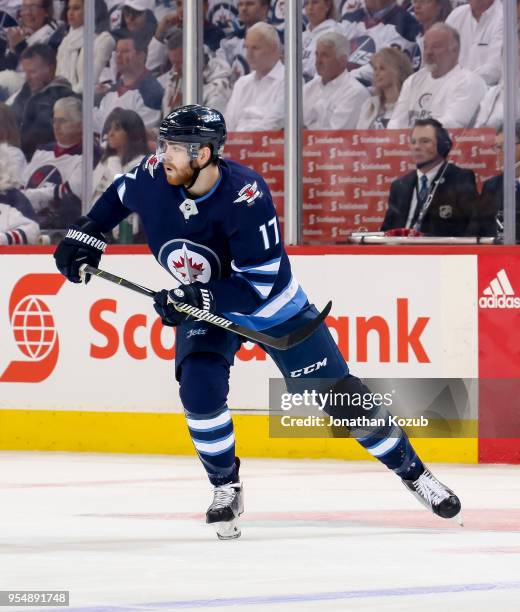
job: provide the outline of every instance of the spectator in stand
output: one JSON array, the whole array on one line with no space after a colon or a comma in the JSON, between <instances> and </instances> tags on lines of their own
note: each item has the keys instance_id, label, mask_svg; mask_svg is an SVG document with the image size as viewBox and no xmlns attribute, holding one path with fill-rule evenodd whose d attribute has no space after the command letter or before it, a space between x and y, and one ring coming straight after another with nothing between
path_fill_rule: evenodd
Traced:
<instances>
[{"instance_id":1,"label":"spectator in stand","mask_svg":"<svg viewBox=\"0 0 520 612\"><path fill-rule=\"evenodd\" d=\"M120 28L114 34L115 38L118 39L121 32L129 32L134 36L141 39L143 46L148 46L157 28L157 21L154 15L155 4L154 0L124 0L122 8L121 21Z\"/></svg>"},{"instance_id":2,"label":"spectator in stand","mask_svg":"<svg viewBox=\"0 0 520 612\"><path fill-rule=\"evenodd\" d=\"M95 168L93 178L94 192L90 201L95 202L112 183L116 174L122 174L128 172L141 162L142 158L148 154L147 137L144 123L137 113L132 110L117 108L110 113L105 124L103 132L107 138L107 145L99 163ZM124 223L129 223L132 229L133 238L132 242L144 242L144 235L140 229L138 218L135 214L131 214ZM114 229L114 238L119 239L119 233Z\"/></svg>"},{"instance_id":3,"label":"spectator in stand","mask_svg":"<svg viewBox=\"0 0 520 612\"><path fill-rule=\"evenodd\" d=\"M436 23L441 22L445 22L453 7L452 8L451 0L412 0L413 11L416 19L421 27L421 32L419 35L421 38L428 29Z\"/></svg>"},{"instance_id":4,"label":"spectator in stand","mask_svg":"<svg viewBox=\"0 0 520 612\"><path fill-rule=\"evenodd\" d=\"M103 133L106 137L106 147L94 171L93 179L94 191L91 201L96 201L101 194L108 188L113 181L116 174L126 173L134 168L148 152L146 131L143 121L135 111L127 109L116 108L109 115L104 126Z\"/></svg>"},{"instance_id":5,"label":"spectator in stand","mask_svg":"<svg viewBox=\"0 0 520 612\"><path fill-rule=\"evenodd\" d=\"M27 244L36 244L40 233L39 227L36 221L20 212L25 208L30 208L30 204L18 188L18 180L11 163L8 147L4 144L0 144L0 246Z\"/></svg>"},{"instance_id":6,"label":"spectator in stand","mask_svg":"<svg viewBox=\"0 0 520 612\"><path fill-rule=\"evenodd\" d=\"M159 22L154 36L151 41L148 50L146 68L156 74L161 74L166 68L168 61L167 39L173 29L178 29L182 31L183 17L183 0L177 0L177 12L170 12L163 16ZM212 54L218 49L220 42L225 36L224 31L209 21L207 17L208 13L208 0L203 0L203 15L204 17L203 30L204 43Z\"/></svg>"},{"instance_id":7,"label":"spectator in stand","mask_svg":"<svg viewBox=\"0 0 520 612\"><path fill-rule=\"evenodd\" d=\"M467 5L460 6L453 11L446 20L447 24L453 27L459 32L461 44L459 62L462 68L471 70L483 78L489 86L497 84L500 79L502 71L503 23L503 9L501 0L469 0Z\"/></svg>"},{"instance_id":8,"label":"spectator in stand","mask_svg":"<svg viewBox=\"0 0 520 612\"><path fill-rule=\"evenodd\" d=\"M22 183L22 177L24 174L27 163L26 159L20 147L21 145L20 133L15 114L10 107L3 103L0 103L0 143L3 147L3 153L8 155L12 170L12 175L18 182L19 187Z\"/></svg>"},{"instance_id":9,"label":"spectator in stand","mask_svg":"<svg viewBox=\"0 0 520 612\"><path fill-rule=\"evenodd\" d=\"M456 128L471 127L475 121L479 106L485 95L487 88L483 79L471 71L461 68L458 62L460 43L458 32L453 28L443 23L436 23L426 33L424 39L424 56L425 68L410 76L404 83L388 127L401 129L413 126L416 119L434 117L447 128Z\"/></svg>"},{"instance_id":10,"label":"spectator in stand","mask_svg":"<svg viewBox=\"0 0 520 612\"><path fill-rule=\"evenodd\" d=\"M502 75L498 84L493 86L488 89L482 102L476 119L474 127L478 128L489 127L496 130L501 129L504 119L504 79ZM515 97L515 119L520 119L520 90ZM520 85L520 42L517 46L518 60L518 67L517 86ZM517 4L519 11L518 15L520 21L520 0Z\"/></svg>"},{"instance_id":11,"label":"spectator in stand","mask_svg":"<svg viewBox=\"0 0 520 612\"><path fill-rule=\"evenodd\" d=\"M220 43L225 36L225 33L223 29L208 19L209 5L208 0L203 0L202 4L203 20L203 35L204 43L212 52L216 52L220 45ZM178 24L182 29L183 17L183 0L176 0L178 20Z\"/></svg>"},{"instance_id":12,"label":"spectator in stand","mask_svg":"<svg viewBox=\"0 0 520 612\"><path fill-rule=\"evenodd\" d=\"M183 63L183 33L181 28L175 27L168 31L168 35L164 43L160 43L167 49L167 67L166 71L158 77L158 81L164 89L164 93L162 101L162 115L164 116L172 109L182 105L183 97L182 85Z\"/></svg>"},{"instance_id":13,"label":"spectator in stand","mask_svg":"<svg viewBox=\"0 0 520 612\"><path fill-rule=\"evenodd\" d=\"M183 36L181 28L175 28L170 31L167 39L168 57L170 68L162 75L158 77L158 81L164 89L164 94L162 104L162 114L166 116L172 109L182 105L183 44ZM228 64L224 61L213 56L209 49L205 46L204 63L202 74L203 83L202 102L205 106L224 112L231 94L230 82L231 72Z\"/></svg>"},{"instance_id":14,"label":"spectator in stand","mask_svg":"<svg viewBox=\"0 0 520 612\"><path fill-rule=\"evenodd\" d=\"M350 50L348 41L344 35L338 32L326 32L318 37L315 51L317 75L303 87L303 121L307 129L326 129L330 130L355 129L359 117L360 109L369 96L368 90L354 77L350 75L347 66L348 58Z\"/></svg>"},{"instance_id":15,"label":"spectator in stand","mask_svg":"<svg viewBox=\"0 0 520 612\"><path fill-rule=\"evenodd\" d=\"M412 65L408 56L403 52L397 49L389 47L380 50L372 56L371 62L374 72L374 79L373 94L362 106L357 124L357 129L383 129L387 128L404 82L412 73Z\"/></svg>"},{"instance_id":16,"label":"spectator in stand","mask_svg":"<svg viewBox=\"0 0 520 612\"><path fill-rule=\"evenodd\" d=\"M60 98L55 104L53 118L54 141L38 148L35 152L26 170L24 193L36 210L40 227L46 229L65 229L81 215L82 165L82 104L80 99L76 97Z\"/></svg>"},{"instance_id":17,"label":"spectator in stand","mask_svg":"<svg viewBox=\"0 0 520 612\"><path fill-rule=\"evenodd\" d=\"M503 127L501 126L497 129L495 148L497 156L497 167L501 174L488 179L483 183L478 214L475 218L475 233L479 236L485 236L500 237L503 232L503 208L504 192L503 187L504 177L503 173L504 161L504 140ZM520 244L520 121L516 121L515 128L515 163L516 225L516 242Z\"/></svg>"},{"instance_id":18,"label":"spectator in stand","mask_svg":"<svg viewBox=\"0 0 520 612\"><path fill-rule=\"evenodd\" d=\"M143 39L128 32L122 32L116 44L116 64L119 76L117 81L97 103L94 113L95 130L99 133L111 111L117 107L131 109L139 114L147 127L155 127L161 118L161 103L164 92L162 87L154 76L145 68L146 58L146 46Z\"/></svg>"},{"instance_id":19,"label":"spectator in stand","mask_svg":"<svg viewBox=\"0 0 520 612\"><path fill-rule=\"evenodd\" d=\"M66 11L66 18L69 30L58 49L56 74L65 78L69 81L75 93L82 93L83 87L83 44L84 0L68 0ZM92 64L95 84L97 83L102 71L109 61L115 46L115 42L108 30L108 12L104 0L95 0L95 15L96 19L94 47L94 54Z\"/></svg>"},{"instance_id":20,"label":"spectator in stand","mask_svg":"<svg viewBox=\"0 0 520 612\"><path fill-rule=\"evenodd\" d=\"M452 5L450 0L412 0L412 3L415 16L421 28L421 32L416 38L417 46L413 49L412 63L415 71L423 67L424 37L425 32L432 27L435 23L444 22L452 10Z\"/></svg>"},{"instance_id":21,"label":"spectator in stand","mask_svg":"<svg viewBox=\"0 0 520 612\"><path fill-rule=\"evenodd\" d=\"M125 36L128 32L135 37L141 40L142 45L147 48L153 39L153 35L157 26L157 21L154 14L155 4L155 0L131 0L127 4L126 0L110 5L114 0L108 0L110 30L116 42L121 36ZM113 52L108 67L103 71L99 81L101 85L97 89L97 93L104 93L110 86L116 82L120 75L117 69L116 62L115 52Z\"/></svg>"},{"instance_id":22,"label":"spectator in stand","mask_svg":"<svg viewBox=\"0 0 520 612\"><path fill-rule=\"evenodd\" d=\"M217 54L220 58L224 59L230 65L232 72L232 83L242 76L249 74L251 68L248 61L245 49L245 39L248 29L258 22L267 22L270 7L269 0L238 0L238 18L242 26L238 31L222 39Z\"/></svg>"},{"instance_id":23,"label":"spectator in stand","mask_svg":"<svg viewBox=\"0 0 520 612\"><path fill-rule=\"evenodd\" d=\"M472 170L462 168L447 160L453 143L448 133L436 119L418 119L412 131L410 139L412 157L417 169L392 182L390 189L388 208L381 229L392 236L422 235L437 236L468 236L475 209L478 205L475 176Z\"/></svg>"},{"instance_id":24,"label":"spectator in stand","mask_svg":"<svg viewBox=\"0 0 520 612\"><path fill-rule=\"evenodd\" d=\"M37 147L53 140L52 120L54 103L60 98L73 95L73 92L67 80L62 77L55 77L56 61L56 54L50 46L42 44L37 44L25 49L21 57L21 65L26 77L26 82L19 92L11 97L8 102L15 114L21 133L21 149L29 161Z\"/></svg>"},{"instance_id":25,"label":"spectator in stand","mask_svg":"<svg viewBox=\"0 0 520 612\"><path fill-rule=\"evenodd\" d=\"M6 53L0 61L0 70L7 69L15 70L19 67L19 63L23 52L26 48L38 44L48 44L56 50L64 36L64 29L58 26L57 22L53 19L53 0L22 0L19 16L19 26L5 29L7 42Z\"/></svg>"},{"instance_id":26,"label":"spectator in stand","mask_svg":"<svg viewBox=\"0 0 520 612\"><path fill-rule=\"evenodd\" d=\"M284 120L284 67L280 59L281 55L281 46L278 34L274 27L264 22L260 22L248 28L245 42L247 59L253 71L249 74L239 78L234 87L226 109L225 116L228 131L257 131L278 130L283 128Z\"/></svg>"},{"instance_id":27,"label":"spectator in stand","mask_svg":"<svg viewBox=\"0 0 520 612\"><path fill-rule=\"evenodd\" d=\"M333 0L304 0L304 11L308 21L306 28L302 35L303 75L306 82L310 80L316 75L315 56L316 40L322 34L329 31L342 32L341 27L338 21L338 13Z\"/></svg>"},{"instance_id":28,"label":"spectator in stand","mask_svg":"<svg viewBox=\"0 0 520 612\"><path fill-rule=\"evenodd\" d=\"M349 68L352 74L367 84L372 84L372 70L369 62L373 54L384 47L394 47L405 51L411 55L416 44L415 40L420 31L420 26L414 17L394 0L365 0L364 6L360 6L354 10L344 13L341 23L345 34L351 43L351 54L349 58Z\"/></svg>"}]
</instances>

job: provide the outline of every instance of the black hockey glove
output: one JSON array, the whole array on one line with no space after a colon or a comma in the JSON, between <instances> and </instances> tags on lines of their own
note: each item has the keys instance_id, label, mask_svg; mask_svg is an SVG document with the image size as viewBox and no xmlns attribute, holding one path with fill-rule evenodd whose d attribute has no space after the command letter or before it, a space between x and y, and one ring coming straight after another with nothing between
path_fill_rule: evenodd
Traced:
<instances>
[{"instance_id":1,"label":"black hockey glove","mask_svg":"<svg viewBox=\"0 0 520 612\"><path fill-rule=\"evenodd\" d=\"M210 312L215 312L215 305L213 296L211 292L198 284L190 284L171 290L162 290L158 292L154 298L154 308L161 318L163 325L176 326L186 319L187 315L176 310L174 306L174 302L188 304L205 311Z\"/></svg>"},{"instance_id":2,"label":"black hockey glove","mask_svg":"<svg viewBox=\"0 0 520 612\"><path fill-rule=\"evenodd\" d=\"M95 222L87 217L81 217L78 221L69 228L64 239L58 245L55 251L54 256L58 270L72 282L77 283L83 282L80 273L80 265L87 264L98 268L101 257L107 246L106 239L103 234L99 231ZM90 275L86 275L85 284L90 280Z\"/></svg>"}]
</instances>

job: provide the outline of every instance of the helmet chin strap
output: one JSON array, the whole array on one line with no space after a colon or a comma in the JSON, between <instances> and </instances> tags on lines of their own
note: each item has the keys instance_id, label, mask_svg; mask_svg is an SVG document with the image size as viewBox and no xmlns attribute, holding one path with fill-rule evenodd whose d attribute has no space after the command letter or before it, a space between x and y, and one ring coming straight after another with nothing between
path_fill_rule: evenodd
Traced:
<instances>
[{"instance_id":1,"label":"helmet chin strap","mask_svg":"<svg viewBox=\"0 0 520 612\"><path fill-rule=\"evenodd\" d=\"M193 172L191 179L189 183L184 185L185 189L189 191L193 186L197 180L202 169L203 169L210 165L212 161L212 158L209 158L208 160L203 166L195 168L193 166L193 161L195 160L191 160L189 165Z\"/></svg>"}]
</instances>

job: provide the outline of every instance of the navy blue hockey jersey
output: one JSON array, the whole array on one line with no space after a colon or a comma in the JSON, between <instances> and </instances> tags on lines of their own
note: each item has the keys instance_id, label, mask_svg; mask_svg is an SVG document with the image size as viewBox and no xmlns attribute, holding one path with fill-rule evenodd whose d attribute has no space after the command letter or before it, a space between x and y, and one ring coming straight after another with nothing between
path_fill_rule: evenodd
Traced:
<instances>
[{"instance_id":1,"label":"navy blue hockey jersey","mask_svg":"<svg viewBox=\"0 0 520 612\"><path fill-rule=\"evenodd\" d=\"M207 285L215 297L217 311L233 321L257 330L269 328L285 321L298 313L307 304L307 297L292 274L289 260L284 248L277 217L268 186L259 174L240 164L230 161L221 161L219 179L210 192L198 198L191 198L182 187L172 186L167 181L163 167L153 155L145 157L141 164L126 174L117 176L112 184L98 200L88 214L105 232L113 229L120 221L134 211L140 217L151 251L162 266L183 283L201 282Z\"/></svg>"}]
</instances>

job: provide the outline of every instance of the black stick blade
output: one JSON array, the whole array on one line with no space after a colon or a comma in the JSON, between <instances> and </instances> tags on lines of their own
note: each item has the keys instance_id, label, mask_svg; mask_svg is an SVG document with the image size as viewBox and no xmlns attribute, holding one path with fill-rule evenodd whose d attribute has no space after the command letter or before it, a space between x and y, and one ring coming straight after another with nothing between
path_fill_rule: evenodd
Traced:
<instances>
[{"instance_id":1,"label":"black stick blade","mask_svg":"<svg viewBox=\"0 0 520 612\"><path fill-rule=\"evenodd\" d=\"M285 336L277 340L284 341L282 346L274 347L282 350L286 350L299 344L312 335L317 328L318 328L328 315L332 307L332 303L330 300L323 310L319 314L317 317L310 321L305 325L297 329Z\"/></svg>"}]
</instances>

